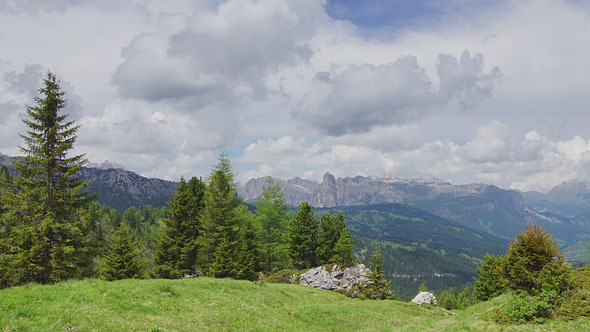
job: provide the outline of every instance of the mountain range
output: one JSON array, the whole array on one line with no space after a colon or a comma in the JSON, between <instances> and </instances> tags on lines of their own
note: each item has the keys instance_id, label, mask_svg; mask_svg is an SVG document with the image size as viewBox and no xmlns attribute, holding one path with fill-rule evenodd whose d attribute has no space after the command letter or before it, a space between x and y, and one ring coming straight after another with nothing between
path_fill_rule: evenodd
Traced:
<instances>
[{"instance_id":1,"label":"mountain range","mask_svg":"<svg viewBox=\"0 0 590 332\"><path fill-rule=\"evenodd\" d=\"M411 207L454 222L473 230L493 235L506 240L525 229L527 221L535 219L554 236L562 248L590 239L590 190L585 184L571 181L557 186L547 193L508 190L486 184L476 184L456 185L436 179L408 179L368 177L362 176L337 178L326 172L321 183L297 177L289 180L274 179L282 188L287 204L295 207L305 200L315 207L327 209L388 203L405 204ZM81 180L90 180L88 191L98 194L97 201L122 211L133 206L151 205L155 207L164 207L176 188L175 182L141 176L111 163L106 162L101 164L90 164L83 168L81 174ZM251 179L238 188L239 195L248 201L254 201L260 197L267 178ZM7 165L11 172L15 172L12 164L16 158L0 154L0 164Z\"/></svg>"},{"instance_id":2,"label":"mountain range","mask_svg":"<svg viewBox=\"0 0 590 332\"><path fill-rule=\"evenodd\" d=\"M146 205L150 205L154 207L161 207L165 206L176 188L177 183L155 178L147 178L130 171L124 169L119 165L106 162L99 164L89 164L80 171L80 179L84 181L89 181L88 190L91 194L96 194L98 202L109 206L122 212L130 207L137 207ZM4 155L0 155L0 165L6 165L10 172L14 174L16 173L13 163L17 161L17 158Z\"/></svg>"},{"instance_id":3,"label":"mountain range","mask_svg":"<svg viewBox=\"0 0 590 332\"><path fill-rule=\"evenodd\" d=\"M332 174L326 172L321 183L297 178L288 180L274 179L282 188L287 204L296 206L306 200L313 206L320 207L355 206L382 203L402 203L459 223L472 229L481 231L507 239L525 229L527 221L535 219L564 245L590 239L590 219L580 215L572 216L560 215L558 210L542 208L537 204L531 204L524 198L531 198L529 194L500 188L493 185L478 184L455 185L436 179L409 179L366 177L361 176L341 178L336 179ZM250 179L238 192L247 200L259 199L267 178ZM563 197L577 197L576 203L580 210L585 206L590 206L579 198L581 194L568 193L567 187L558 186L553 197L561 197L558 192L567 192ZM579 185L576 190L583 188Z\"/></svg>"}]
</instances>

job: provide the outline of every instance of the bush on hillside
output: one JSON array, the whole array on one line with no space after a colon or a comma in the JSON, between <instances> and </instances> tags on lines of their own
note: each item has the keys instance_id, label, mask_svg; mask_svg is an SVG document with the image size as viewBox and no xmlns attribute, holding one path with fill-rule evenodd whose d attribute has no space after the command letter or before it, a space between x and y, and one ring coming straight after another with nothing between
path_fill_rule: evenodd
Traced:
<instances>
[{"instance_id":1,"label":"bush on hillside","mask_svg":"<svg viewBox=\"0 0 590 332\"><path fill-rule=\"evenodd\" d=\"M505 289L505 279L503 278L500 266L502 260L501 258L490 254L486 254L481 266L479 268L479 278L475 280L474 294L475 298L480 301L486 301L501 294Z\"/></svg>"},{"instance_id":2,"label":"bush on hillside","mask_svg":"<svg viewBox=\"0 0 590 332\"><path fill-rule=\"evenodd\" d=\"M553 237L540 228L537 222L532 225L528 224L525 232L519 234L511 240L508 251L501 261L500 268L503 276L507 281L509 287L515 290L522 290L532 294L539 293L544 286L548 283L559 292L566 291L570 283L569 278L569 273L571 269L571 265L567 263L554 242Z\"/></svg>"},{"instance_id":3,"label":"bush on hillside","mask_svg":"<svg viewBox=\"0 0 590 332\"><path fill-rule=\"evenodd\" d=\"M449 310L460 309L464 309L476 303L477 301L474 295L474 284L469 284L463 288L457 287L448 288L437 294L438 305L444 308Z\"/></svg>"},{"instance_id":4,"label":"bush on hillside","mask_svg":"<svg viewBox=\"0 0 590 332\"><path fill-rule=\"evenodd\" d=\"M506 254L501 260L500 269L509 287L516 291L507 305L497 310L495 319L500 322L540 322L555 315L556 309L568 298L568 291L571 285L571 265L565 262L564 258L553 241L553 237L540 228L536 220L533 225L527 224L526 232L518 234L516 238L513 238Z\"/></svg>"},{"instance_id":5,"label":"bush on hillside","mask_svg":"<svg viewBox=\"0 0 590 332\"><path fill-rule=\"evenodd\" d=\"M590 265L585 265L585 266L574 269L571 274L572 283L573 287L570 292L570 296L565 300L558 311L558 315L567 319L575 319L581 317L590 317Z\"/></svg>"},{"instance_id":6,"label":"bush on hillside","mask_svg":"<svg viewBox=\"0 0 590 332\"><path fill-rule=\"evenodd\" d=\"M299 270L293 269L284 269L277 272L266 277L265 281L269 283L277 283L290 284L298 281L300 274L305 273L308 269ZM295 275L295 277L292 276Z\"/></svg>"}]
</instances>

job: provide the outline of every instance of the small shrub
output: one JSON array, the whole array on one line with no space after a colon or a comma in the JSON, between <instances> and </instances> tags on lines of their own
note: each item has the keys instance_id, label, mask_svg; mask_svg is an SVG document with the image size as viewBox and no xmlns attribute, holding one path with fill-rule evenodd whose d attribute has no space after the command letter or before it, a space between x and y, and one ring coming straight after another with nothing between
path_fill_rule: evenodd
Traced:
<instances>
[{"instance_id":1,"label":"small shrub","mask_svg":"<svg viewBox=\"0 0 590 332\"><path fill-rule=\"evenodd\" d=\"M308 270L306 269L301 270L289 269L285 269L277 272L267 277L266 277L265 281L269 283L280 283L291 284L291 283L295 284L299 279L300 274L305 272ZM296 277L293 281L293 276L295 273Z\"/></svg>"},{"instance_id":2,"label":"small shrub","mask_svg":"<svg viewBox=\"0 0 590 332\"><path fill-rule=\"evenodd\" d=\"M549 291L544 291L537 295L529 295L527 292L519 291L513 294L508 304L502 307L497 310L495 320L501 323L524 323L528 322L541 323L546 319L551 318L554 313L555 303L559 298L558 294L553 290L547 290Z\"/></svg>"},{"instance_id":3,"label":"small shrub","mask_svg":"<svg viewBox=\"0 0 590 332\"><path fill-rule=\"evenodd\" d=\"M566 319L576 319L580 317L590 317L590 265L585 266L574 269L571 274L571 282L573 287L569 292L569 296L562 304L557 314Z\"/></svg>"}]
</instances>

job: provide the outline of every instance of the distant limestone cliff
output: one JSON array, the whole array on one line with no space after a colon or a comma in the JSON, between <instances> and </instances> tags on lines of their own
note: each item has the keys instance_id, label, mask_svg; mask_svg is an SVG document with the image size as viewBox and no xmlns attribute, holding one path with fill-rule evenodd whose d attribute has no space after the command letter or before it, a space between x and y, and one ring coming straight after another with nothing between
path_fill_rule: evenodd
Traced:
<instances>
[{"instance_id":1,"label":"distant limestone cliff","mask_svg":"<svg viewBox=\"0 0 590 332\"><path fill-rule=\"evenodd\" d=\"M510 190L505 190L492 185L480 184L455 185L436 179L408 179L365 177L361 176L341 178L336 179L332 174L326 172L321 183L297 178L287 180L275 179L282 189L288 204L295 206L306 200L315 207L327 207L364 205L380 203L405 203L411 205L417 201L445 198L470 197L477 196L492 196L498 200L497 204L516 214L525 215L524 201L520 193ZM260 197L267 178L250 179L240 190L239 194L247 200L254 200Z\"/></svg>"},{"instance_id":2,"label":"distant limestone cliff","mask_svg":"<svg viewBox=\"0 0 590 332\"><path fill-rule=\"evenodd\" d=\"M554 234L558 240L570 243L590 237L590 232L584 222L559 215L547 215L542 211L537 211L526 203L522 193L486 184L476 184L456 185L436 179L408 179L368 177L362 176L337 178L326 172L321 183L297 178L288 180L274 179L282 188L287 203L296 206L307 200L313 207L328 208L342 206L354 206L384 203L403 203L441 217L458 222L473 229L483 231L507 239L525 228L527 220L538 219L541 225ZM250 180L239 190L239 194L247 200L257 200L261 195L267 178L256 178ZM557 188L574 187L578 193L584 189L582 185L574 186L570 184Z\"/></svg>"}]
</instances>

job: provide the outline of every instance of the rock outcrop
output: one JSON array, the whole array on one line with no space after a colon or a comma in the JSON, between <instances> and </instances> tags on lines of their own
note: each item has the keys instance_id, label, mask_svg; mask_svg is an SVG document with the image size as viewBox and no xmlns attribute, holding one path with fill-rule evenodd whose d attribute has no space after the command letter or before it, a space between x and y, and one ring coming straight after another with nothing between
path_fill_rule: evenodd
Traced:
<instances>
[{"instance_id":1,"label":"rock outcrop","mask_svg":"<svg viewBox=\"0 0 590 332\"><path fill-rule=\"evenodd\" d=\"M335 265L330 266L327 268L323 266L314 268L300 275L300 285L329 290L336 290L343 289L350 290L359 283L370 283L373 281L367 277L370 271L364 264L358 264L348 267L346 267Z\"/></svg>"},{"instance_id":2,"label":"rock outcrop","mask_svg":"<svg viewBox=\"0 0 590 332\"><path fill-rule=\"evenodd\" d=\"M437 305L437 300L435 296L432 293L428 292L421 292L411 301L414 303L421 305L425 303L428 304Z\"/></svg>"}]
</instances>

